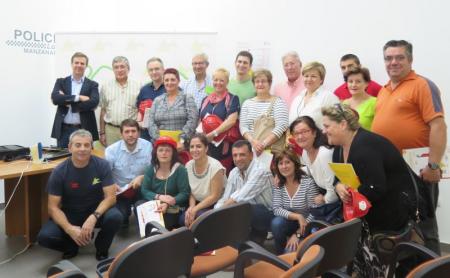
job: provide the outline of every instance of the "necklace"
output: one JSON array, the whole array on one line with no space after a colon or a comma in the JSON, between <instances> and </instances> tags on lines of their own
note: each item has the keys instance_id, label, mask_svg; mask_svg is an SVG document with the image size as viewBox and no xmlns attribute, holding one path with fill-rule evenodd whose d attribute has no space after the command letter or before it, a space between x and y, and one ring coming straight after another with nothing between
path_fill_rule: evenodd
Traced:
<instances>
[{"instance_id":1,"label":"necklace","mask_svg":"<svg viewBox=\"0 0 450 278\"><path fill-rule=\"evenodd\" d=\"M202 179L203 178L207 175L209 171L210 165L208 162L207 167L204 173L202 174L197 174L195 164L194 162L193 172L194 176L198 179Z\"/></svg>"}]
</instances>

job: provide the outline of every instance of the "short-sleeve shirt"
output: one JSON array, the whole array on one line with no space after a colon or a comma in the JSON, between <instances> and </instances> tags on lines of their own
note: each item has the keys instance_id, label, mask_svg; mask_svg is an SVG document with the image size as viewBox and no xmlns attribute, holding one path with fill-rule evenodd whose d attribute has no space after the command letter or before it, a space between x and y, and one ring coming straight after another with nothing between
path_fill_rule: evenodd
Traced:
<instances>
[{"instance_id":1,"label":"short-sleeve shirt","mask_svg":"<svg viewBox=\"0 0 450 278\"><path fill-rule=\"evenodd\" d=\"M194 169L195 161L191 159L186 165L187 173L188 171L189 184L191 188L191 193L197 201L202 201L211 194L211 181L216 174L220 170L224 170L224 179L223 184L225 188L227 181L225 173L225 169L219 161L211 157L208 157L208 165L207 169L205 173L201 175L194 173Z\"/></svg>"},{"instance_id":2,"label":"short-sleeve shirt","mask_svg":"<svg viewBox=\"0 0 450 278\"><path fill-rule=\"evenodd\" d=\"M443 107L438 87L431 81L411 71L393 91L390 82L382 88L378 96L377 101L374 120L372 126L372 131L387 138L401 151L404 149L413 148L425 147L429 146L429 140L430 128L428 124L433 119L444 116Z\"/></svg>"},{"instance_id":3,"label":"short-sleeve shirt","mask_svg":"<svg viewBox=\"0 0 450 278\"><path fill-rule=\"evenodd\" d=\"M61 197L61 208L63 212L78 213L89 213L93 212L104 198L103 187L113 185L114 183L109 165L107 161L92 155L89 162L84 168L76 168L70 158L60 164L53 170L51 175L47 184L47 190L49 194Z\"/></svg>"},{"instance_id":4,"label":"short-sleeve shirt","mask_svg":"<svg viewBox=\"0 0 450 278\"><path fill-rule=\"evenodd\" d=\"M227 88L231 93L239 97L240 105L242 106L245 100L252 98L256 96L256 91L253 84L251 79L244 81L238 81L233 79L229 81Z\"/></svg>"}]
</instances>

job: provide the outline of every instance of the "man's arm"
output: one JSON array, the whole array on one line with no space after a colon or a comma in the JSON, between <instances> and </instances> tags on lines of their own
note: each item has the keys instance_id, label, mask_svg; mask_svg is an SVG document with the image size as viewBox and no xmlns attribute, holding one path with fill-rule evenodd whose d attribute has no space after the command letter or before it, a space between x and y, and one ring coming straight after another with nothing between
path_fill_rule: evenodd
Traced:
<instances>
[{"instance_id":1,"label":"man's arm","mask_svg":"<svg viewBox=\"0 0 450 278\"><path fill-rule=\"evenodd\" d=\"M236 202L241 202L248 201L254 198L263 192L266 188L266 186L270 186L271 173L262 169L253 169L247 181L243 186L243 187L233 193L230 197L232 199Z\"/></svg>"},{"instance_id":2,"label":"man's arm","mask_svg":"<svg viewBox=\"0 0 450 278\"><path fill-rule=\"evenodd\" d=\"M69 222L65 214L60 208L61 200L61 196L53 195L49 194L48 199L48 212L51 219L59 226L75 241L78 246L83 246L89 243L90 239L86 241L81 235L81 227L73 225Z\"/></svg>"},{"instance_id":3,"label":"man's arm","mask_svg":"<svg viewBox=\"0 0 450 278\"><path fill-rule=\"evenodd\" d=\"M106 140L105 129L106 123L104 119L106 113L106 109L102 107L100 113L100 130L99 134L100 136L100 141L105 147L106 145Z\"/></svg>"},{"instance_id":4,"label":"man's arm","mask_svg":"<svg viewBox=\"0 0 450 278\"><path fill-rule=\"evenodd\" d=\"M101 215L102 215L110 208L115 205L116 201L116 189L117 187L115 183L111 185L107 186L103 186L104 198L99 204L95 211ZM92 213L84 222L81 231L82 235L81 236L85 241L89 242L92 237L92 233L96 225L97 219Z\"/></svg>"},{"instance_id":5,"label":"man's arm","mask_svg":"<svg viewBox=\"0 0 450 278\"><path fill-rule=\"evenodd\" d=\"M99 96L98 83L94 81L90 81L91 84L89 92L87 95L82 95L80 94L79 98L78 107L81 112L95 110L99 103Z\"/></svg>"},{"instance_id":6,"label":"man's arm","mask_svg":"<svg viewBox=\"0 0 450 278\"><path fill-rule=\"evenodd\" d=\"M429 143L429 163L440 163L444 154L446 149L447 137L447 127L445 121L443 117L436 117L427 124L430 126ZM433 170L426 166L422 171L422 176L424 180L431 182L439 182L441 176L441 172L439 169Z\"/></svg>"},{"instance_id":7,"label":"man's arm","mask_svg":"<svg viewBox=\"0 0 450 278\"><path fill-rule=\"evenodd\" d=\"M75 95L71 95L65 94L64 89L64 78L58 78L55 83L53 90L51 94L51 98L54 105L66 105L74 103L75 99Z\"/></svg>"}]
</instances>

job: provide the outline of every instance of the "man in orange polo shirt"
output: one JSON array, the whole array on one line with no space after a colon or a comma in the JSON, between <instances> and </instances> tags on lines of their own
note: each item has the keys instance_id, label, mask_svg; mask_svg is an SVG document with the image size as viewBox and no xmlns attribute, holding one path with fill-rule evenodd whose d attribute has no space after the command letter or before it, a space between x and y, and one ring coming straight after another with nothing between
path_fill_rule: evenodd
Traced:
<instances>
[{"instance_id":1,"label":"man in orange polo shirt","mask_svg":"<svg viewBox=\"0 0 450 278\"><path fill-rule=\"evenodd\" d=\"M438 195L438 186L442 173L439 164L444 154L447 140L447 131L444 119L444 112L439 89L432 81L416 74L412 69L412 46L409 42L402 40L391 40L383 46L385 66L391 80L380 90L377 101L375 116L371 130L389 139L400 151L404 149L426 147L430 147L428 165L421 170L422 179L431 187L434 209L437 205ZM419 226L424 234L426 247L440 254L440 247L436 217L421 222Z\"/></svg>"}]
</instances>

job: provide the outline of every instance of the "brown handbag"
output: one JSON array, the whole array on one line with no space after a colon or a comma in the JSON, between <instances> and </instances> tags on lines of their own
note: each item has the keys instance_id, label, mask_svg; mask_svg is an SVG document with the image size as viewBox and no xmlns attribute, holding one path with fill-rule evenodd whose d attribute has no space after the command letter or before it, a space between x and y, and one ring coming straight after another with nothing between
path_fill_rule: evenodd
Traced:
<instances>
[{"instance_id":1,"label":"brown handbag","mask_svg":"<svg viewBox=\"0 0 450 278\"><path fill-rule=\"evenodd\" d=\"M273 107L275 102L278 98L273 98L269 107L267 111L258 117L254 120L254 124L253 137L259 141L263 140L269 136L272 132L275 127L275 120L273 114ZM269 148L274 152L282 152L285 148L286 137L286 133L282 133L284 134L275 142Z\"/></svg>"}]
</instances>

